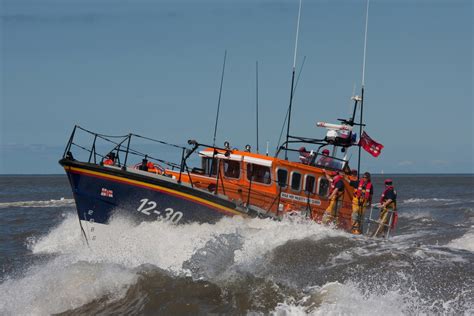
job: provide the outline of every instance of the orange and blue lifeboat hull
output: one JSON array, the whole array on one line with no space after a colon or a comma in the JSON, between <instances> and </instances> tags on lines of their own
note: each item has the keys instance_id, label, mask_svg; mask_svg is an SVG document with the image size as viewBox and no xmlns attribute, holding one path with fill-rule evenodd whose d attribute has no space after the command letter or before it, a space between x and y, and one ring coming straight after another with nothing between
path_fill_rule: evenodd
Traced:
<instances>
[{"instance_id":1,"label":"orange and blue lifeboat hull","mask_svg":"<svg viewBox=\"0 0 474 316\"><path fill-rule=\"evenodd\" d=\"M152 176L115 167L103 166L66 159L62 159L58 162L63 166L67 174L73 193L79 218L81 220L98 223L106 224L115 216L125 217L137 222L161 220L177 223L187 223L191 222L208 223L216 222L224 216L246 215L245 211L233 202L221 196L195 188L187 184L181 184L170 178L163 176Z\"/></svg>"}]
</instances>

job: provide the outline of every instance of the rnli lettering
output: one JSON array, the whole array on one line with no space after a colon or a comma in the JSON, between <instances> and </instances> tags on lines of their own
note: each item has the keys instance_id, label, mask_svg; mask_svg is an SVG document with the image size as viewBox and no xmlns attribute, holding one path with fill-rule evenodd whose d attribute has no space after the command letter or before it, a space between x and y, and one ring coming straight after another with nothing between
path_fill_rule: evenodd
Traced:
<instances>
[{"instance_id":1,"label":"rnli lettering","mask_svg":"<svg viewBox=\"0 0 474 316\"><path fill-rule=\"evenodd\" d=\"M109 190L105 188L102 188L101 191L101 196L113 198L113 190Z\"/></svg>"},{"instance_id":2,"label":"rnli lettering","mask_svg":"<svg viewBox=\"0 0 474 316\"><path fill-rule=\"evenodd\" d=\"M169 221L175 224L179 222L183 216L183 212L175 211L171 208L166 208L162 213L156 209L157 203L148 199L140 199L141 204L137 209L137 211L149 216L153 213L153 214L157 215L157 219L160 220Z\"/></svg>"},{"instance_id":3,"label":"rnli lettering","mask_svg":"<svg viewBox=\"0 0 474 316\"><path fill-rule=\"evenodd\" d=\"M306 197L296 195L283 192L281 194L281 198L283 199L287 199L300 202L302 203L306 203L308 202L308 198ZM310 204L317 205L321 205L321 201L316 199L311 199L310 197L309 202Z\"/></svg>"}]
</instances>

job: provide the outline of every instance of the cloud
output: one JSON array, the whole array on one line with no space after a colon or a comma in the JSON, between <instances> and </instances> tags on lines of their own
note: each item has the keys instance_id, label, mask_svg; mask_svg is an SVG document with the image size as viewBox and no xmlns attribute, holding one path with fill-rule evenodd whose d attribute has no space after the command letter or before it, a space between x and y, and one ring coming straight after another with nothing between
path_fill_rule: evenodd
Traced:
<instances>
[{"instance_id":1,"label":"cloud","mask_svg":"<svg viewBox=\"0 0 474 316\"><path fill-rule=\"evenodd\" d=\"M406 160L402 161L400 161L398 162L398 166L410 166L416 164L412 161Z\"/></svg>"},{"instance_id":2,"label":"cloud","mask_svg":"<svg viewBox=\"0 0 474 316\"><path fill-rule=\"evenodd\" d=\"M431 163L432 165L439 166L448 165L449 163L448 161L442 160L432 160Z\"/></svg>"}]
</instances>

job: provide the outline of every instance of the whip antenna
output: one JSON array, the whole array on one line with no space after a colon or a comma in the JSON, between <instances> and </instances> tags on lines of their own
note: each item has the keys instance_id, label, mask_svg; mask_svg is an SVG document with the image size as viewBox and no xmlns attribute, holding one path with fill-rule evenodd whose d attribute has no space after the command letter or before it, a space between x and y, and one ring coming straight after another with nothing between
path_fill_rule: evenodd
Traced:
<instances>
[{"instance_id":1,"label":"whip antenna","mask_svg":"<svg viewBox=\"0 0 474 316\"><path fill-rule=\"evenodd\" d=\"M258 61L256 61L256 152L259 153L259 128L258 130L259 125L258 106L259 106L258 101L259 101L258 96Z\"/></svg>"},{"instance_id":2,"label":"whip antenna","mask_svg":"<svg viewBox=\"0 0 474 316\"><path fill-rule=\"evenodd\" d=\"M369 8L369 4L370 0L367 0L366 16L365 27L364 45L363 60L362 79L362 90L365 85L365 77L366 59L367 42L368 26Z\"/></svg>"},{"instance_id":3,"label":"whip antenna","mask_svg":"<svg viewBox=\"0 0 474 316\"><path fill-rule=\"evenodd\" d=\"M292 71L292 78L291 82L290 99L288 113L288 121L287 128L286 143L285 158L287 161L288 157L288 143L290 126L292 105L294 90L294 85L295 73L296 63L297 49L298 43L299 29L301 12L302 0L300 0L299 5L298 16L296 33L295 46L294 55L294 59Z\"/></svg>"},{"instance_id":4,"label":"whip antenna","mask_svg":"<svg viewBox=\"0 0 474 316\"><path fill-rule=\"evenodd\" d=\"M289 110L288 108L285 115L284 121L282 125L278 140L276 150L277 153L278 151L280 146L280 142L282 137L285 125L287 122ZM294 86L293 93L293 98L296 92L296 89L298 86L305 62L306 58L306 56L304 56L302 63L300 67L300 70Z\"/></svg>"},{"instance_id":5,"label":"whip antenna","mask_svg":"<svg viewBox=\"0 0 474 316\"><path fill-rule=\"evenodd\" d=\"M223 65L221 78L220 87L219 93L217 110L216 117L214 133L213 138L213 147L215 147L216 135L218 123L219 114L221 99L223 83L225 68L226 63L226 59L227 51L225 50Z\"/></svg>"},{"instance_id":6,"label":"whip antenna","mask_svg":"<svg viewBox=\"0 0 474 316\"><path fill-rule=\"evenodd\" d=\"M359 139L358 160L358 180L360 177L361 151L360 138L361 140L363 129L363 111L364 99L365 77L366 60L367 42L368 26L369 10L369 6L370 0L367 0L366 17L365 25L364 46L363 59L362 80L361 84L360 111Z\"/></svg>"}]
</instances>

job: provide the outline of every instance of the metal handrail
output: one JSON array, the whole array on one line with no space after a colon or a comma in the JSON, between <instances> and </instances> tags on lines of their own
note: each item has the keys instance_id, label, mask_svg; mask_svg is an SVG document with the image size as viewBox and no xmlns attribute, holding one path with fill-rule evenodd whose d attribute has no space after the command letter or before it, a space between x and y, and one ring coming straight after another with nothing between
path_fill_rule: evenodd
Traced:
<instances>
[{"instance_id":1,"label":"metal handrail","mask_svg":"<svg viewBox=\"0 0 474 316\"><path fill-rule=\"evenodd\" d=\"M392 230L392 226L394 215L396 211L397 210L387 209L387 213L390 217L388 223L386 224L380 221L380 219L375 219L372 217L374 208L378 205L374 205L370 207L370 212L368 217L366 217L365 222L367 223L367 227L366 234L370 234L370 227L371 223L377 224L378 225L377 229L373 235L371 236L375 236L375 235L381 227L385 227L387 228L387 232L385 236L383 237L388 240L391 230Z\"/></svg>"},{"instance_id":2,"label":"metal handrail","mask_svg":"<svg viewBox=\"0 0 474 316\"><path fill-rule=\"evenodd\" d=\"M125 153L125 159L123 167L125 167L128 159L128 155L133 155L146 158L169 166L173 169L181 167L178 164L160 159L141 152L130 147L131 139L132 136L145 139L165 145L185 150L187 148L172 144L159 140L131 133L127 135L109 135L93 132L80 126L75 125L67 143L66 147L63 154L63 158L67 158L71 152L72 146L74 146L88 152L89 156L88 162L91 163L92 159L96 164L98 155L102 161L106 156L97 152L96 147L97 138L114 145L115 145L113 149L108 152L117 151L117 155L120 152ZM93 136L93 141L91 147L89 149L74 142L78 129ZM118 166L121 166L119 154L117 156L118 162ZM126 147L124 150L122 147L125 142L128 142ZM114 139L120 139L119 141L111 140Z\"/></svg>"}]
</instances>

